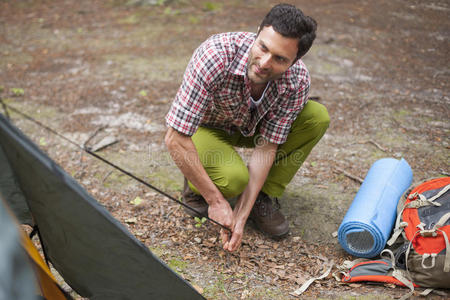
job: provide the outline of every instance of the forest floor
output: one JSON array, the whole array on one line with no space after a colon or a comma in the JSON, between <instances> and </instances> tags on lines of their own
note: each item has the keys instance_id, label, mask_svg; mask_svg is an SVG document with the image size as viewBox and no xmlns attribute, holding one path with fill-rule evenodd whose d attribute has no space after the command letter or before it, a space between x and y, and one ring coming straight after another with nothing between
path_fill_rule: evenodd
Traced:
<instances>
[{"instance_id":1,"label":"forest floor","mask_svg":"<svg viewBox=\"0 0 450 300\"><path fill-rule=\"evenodd\" d=\"M312 77L311 96L316 96L328 109L331 119L330 128L305 162L281 199L282 210L290 222L291 234L281 241L270 240L249 225L246 229L242 247L234 253L224 252L218 240L218 227L208 222L196 228L196 221L186 215L179 205L81 152L57 137L11 112L12 121L30 137L149 248L208 299L296 299L294 292L308 279L320 275L330 266L335 266L352 257L345 252L333 236L360 186L359 182L351 177L364 178L371 165L383 157L404 158L413 169L415 185L426 179L449 174L450 32L450 2L437 0L334 1L330 0L308 1L291 1L319 23L317 38L311 50L304 58ZM211 34L229 31L255 31L265 14L276 2L268 0L218 1L190 0L155 1L98 0L18 1L1 0L0 5L0 95L5 101L80 144L92 137L90 144L94 145L106 137L119 141L97 153L177 198L181 195L183 177L168 154L163 139L166 128L164 117L181 82L184 70L194 49ZM408 290L391 285L341 284L330 275L316 282L299 298L387 299L398 298Z\"/></svg>"}]
</instances>

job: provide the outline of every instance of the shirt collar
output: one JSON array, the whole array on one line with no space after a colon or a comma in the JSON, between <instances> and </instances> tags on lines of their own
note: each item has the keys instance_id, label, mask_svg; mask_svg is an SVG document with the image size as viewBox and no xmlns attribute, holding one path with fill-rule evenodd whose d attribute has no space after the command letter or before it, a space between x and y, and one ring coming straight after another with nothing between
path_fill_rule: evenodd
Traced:
<instances>
[{"instance_id":1,"label":"shirt collar","mask_svg":"<svg viewBox=\"0 0 450 300\"><path fill-rule=\"evenodd\" d=\"M256 33L250 33L238 42L238 49L230 66L229 71L235 75L247 77L247 65L249 58L250 50L253 45L256 38Z\"/></svg>"}]
</instances>

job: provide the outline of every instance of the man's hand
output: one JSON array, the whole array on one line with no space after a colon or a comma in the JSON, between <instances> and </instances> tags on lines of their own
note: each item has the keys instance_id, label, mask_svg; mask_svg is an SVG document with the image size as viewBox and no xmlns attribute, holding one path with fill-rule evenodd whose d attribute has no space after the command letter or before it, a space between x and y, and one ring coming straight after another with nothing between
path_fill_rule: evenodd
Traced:
<instances>
[{"instance_id":1,"label":"man's hand","mask_svg":"<svg viewBox=\"0 0 450 300\"><path fill-rule=\"evenodd\" d=\"M222 228L220 233L223 246L223 249L231 252L237 250L240 246L242 242L243 234L246 221L244 220L236 220L236 218L233 218L233 222L231 226L232 233L229 232L223 229Z\"/></svg>"},{"instance_id":2,"label":"man's hand","mask_svg":"<svg viewBox=\"0 0 450 300\"><path fill-rule=\"evenodd\" d=\"M240 246L242 242L245 225L248 217L248 204L254 201L247 201L244 199L245 193L243 193L239 198L237 202L233 211L233 217L231 227L230 225L231 233L222 228L220 233L223 249L231 252L237 250ZM245 202L247 205L244 205Z\"/></svg>"},{"instance_id":3,"label":"man's hand","mask_svg":"<svg viewBox=\"0 0 450 300\"><path fill-rule=\"evenodd\" d=\"M246 222L257 197L267 177L267 175L274 161L277 145L262 140L256 147L250 159L249 166L249 183L239 198L235 206L233 213L233 217L230 228L232 232L232 234L222 229L220 234L224 250L233 251L237 250L241 244L245 225Z\"/></svg>"},{"instance_id":4,"label":"man's hand","mask_svg":"<svg viewBox=\"0 0 450 300\"><path fill-rule=\"evenodd\" d=\"M230 205L226 199L221 200L223 201L217 201L212 204L209 205L208 212L208 216L212 219L228 228L232 229L231 228L233 221L233 213ZM225 232L225 229L221 229L224 230Z\"/></svg>"}]
</instances>

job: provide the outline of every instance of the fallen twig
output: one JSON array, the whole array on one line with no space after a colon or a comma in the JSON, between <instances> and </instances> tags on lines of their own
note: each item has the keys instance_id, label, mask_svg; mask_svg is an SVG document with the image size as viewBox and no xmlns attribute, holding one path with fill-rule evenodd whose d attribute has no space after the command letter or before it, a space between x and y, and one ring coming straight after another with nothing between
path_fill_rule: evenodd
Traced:
<instances>
[{"instance_id":1,"label":"fallen twig","mask_svg":"<svg viewBox=\"0 0 450 300\"><path fill-rule=\"evenodd\" d=\"M368 143L370 143L374 145L379 149L384 152L388 151L383 147L381 146L376 142L372 140L369 140Z\"/></svg>"},{"instance_id":2,"label":"fallen twig","mask_svg":"<svg viewBox=\"0 0 450 300\"><path fill-rule=\"evenodd\" d=\"M372 140L367 140L365 141L360 142L361 144L368 143L372 144L382 151L385 152L389 151L376 142Z\"/></svg>"},{"instance_id":3,"label":"fallen twig","mask_svg":"<svg viewBox=\"0 0 450 300\"><path fill-rule=\"evenodd\" d=\"M180 209L181 206L177 205L174 209L170 209L168 213L163 217L167 219L169 218L171 214Z\"/></svg>"},{"instance_id":4,"label":"fallen twig","mask_svg":"<svg viewBox=\"0 0 450 300\"><path fill-rule=\"evenodd\" d=\"M394 118L392 117L390 118L396 125L396 126L406 131L408 130L408 129L400 124L401 123Z\"/></svg>"},{"instance_id":5,"label":"fallen twig","mask_svg":"<svg viewBox=\"0 0 450 300\"><path fill-rule=\"evenodd\" d=\"M363 183L363 179L359 177L349 173L346 171L338 167L335 167L336 171L338 171L344 175L355 181L359 182L361 184Z\"/></svg>"},{"instance_id":6,"label":"fallen twig","mask_svg":"<svg viewBox=\"0 0 450 300\"><path fill-rule=\"evenodd\" d=\"M108 126L102 126L98 128L94 131L94 133L90 135L86 141L84 142L83 147L86 148L87 144L102 130Z\"/></svg>"},{"instance_id":7,"label":"fallen twig","mask_svg":"<svg viewBox=\"0 0 450 300\"><path fill-rule=\"evenodd\" d=\"M442 71L438 71L433 74L433 79L434 79L440 75L444 75L450 73L450 70L444 70Z\"/></svg>"},{"instance_id":8,"label":"fallen twig","mask_svg":"<svg viewBox=\"0 0 450 300\"><path fill-rule=\"evenodd\" d=\"M91 148L92 153L93 152L96 152L105 148L118 142L119 140L114 137L110 136L108 136L104 138L99 142Z\"/></svg>"},{"instance_id":9,"label":"fallen twig","mask_svg":"<svg viewBox=\"0 0 450 300\"><path fill-rule=\"evenodd\" d=\"M81 180L85 174L85 164L83 162L83 156L84 152L80 152L80 156L79 161L80 168L73 176L73 178L76 178L77 180Z\"/></svg>"},{"instance_id":10,"label":"fallen twig","mask_svg":"<svg viewBox=\"0 0 450 300\"><path fill-rule=\"evenodd\" d=\"M110 170L103 178L102 181L102 183L103 185L106 180L110 175L113 171L114 170Z\"/></svg>"},{"instance_id":11,"label":"fallen twig","mask_svg":"<svg viewBox=\"0 0 450 300\"><path fill-rule=\"evenodd\" d=\"M229 290L231 291L228 291L231 293L239 290L245 288L245 286L239 286L237 287L234 288Z\"/></svg>"}]
</instances>

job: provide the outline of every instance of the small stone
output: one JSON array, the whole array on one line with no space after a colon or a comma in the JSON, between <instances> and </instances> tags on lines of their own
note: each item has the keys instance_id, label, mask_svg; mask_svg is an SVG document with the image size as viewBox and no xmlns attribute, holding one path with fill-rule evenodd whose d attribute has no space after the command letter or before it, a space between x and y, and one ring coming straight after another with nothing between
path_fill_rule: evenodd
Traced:
<instances>
[{"instance_id":1,"label":"small stone","mask_svg":"<svg viewBox=\"0 0 450 300\"><path fill-rule=\"evenodd\" d=\"M195 237L194 240L196 242L199 244L202 242L201 238L197 237Z\"/></svg>"}]
</instances>

